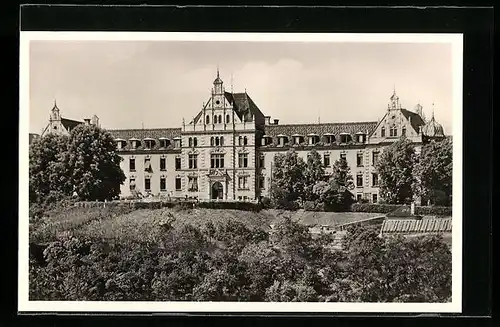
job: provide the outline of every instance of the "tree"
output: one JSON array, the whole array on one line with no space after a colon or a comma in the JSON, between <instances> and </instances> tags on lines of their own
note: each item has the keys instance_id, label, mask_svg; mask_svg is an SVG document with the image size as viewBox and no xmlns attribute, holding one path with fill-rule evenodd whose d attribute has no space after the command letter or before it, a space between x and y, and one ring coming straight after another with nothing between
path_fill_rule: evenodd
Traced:
<instances>
[{"instance_id":1,"label":"tree","mask_svg":"<svg viewBox=\"0 0 500 327\"><path fill-rule=\"evenodd\" d=\"M67 161L64 160L67 154L68 137L55 134L48 134L34 141L30 146L29 159L29 203L43 203L50 198L56 200L61 198L66 195L71 195L72 188L69 177Z\"/></svg>"},{"instance_id":2,"label":"tree","mask_svg":"<svg viewBox=\"0 0 500 327\"><path fill-rule=\"evenodd\" d=\"M271 197L274 202L284 201L291 202L298 200L303 196L305 184L304 171L306 166L302 158L298 157L298 154L292 149L285 154L276 154L272 173L271 192Z\"/></svg>"},{"instance_id":3,"label":"tree","mask_svg":"<svg viewBox=\"0 0 500 327\"><path fill-rule=\"evenodd\" d=\"M347 190L352 190L354 187L353 176L351 175L350 168L348 164L346 159L342 158L335 161L332 168L333 172L330 178L332 180L338 185L345 188Z\"/></svg>"},{"instance_id":4,"label":"tree","mask_svg":"<svg viewBox=\"0 0 500 327\"><path fill-rule=\"evenodd\" d=\"M313 192L316 197L317 202L322 204L326 210L344 210L353 202L353 196L350 191L354 187L352 175L350 173L350 169L345 159L339 159L333 165L333 172L328 181L320 181L314 184Z\"/></svg>"},{"instance_id":5,"label":"tree","mask_svg":"<svg viewBox=\"0 0 500 327\"><path fill-rule=\"evenodd\" d=\"M449 205L452 192L452 170L453 166L452 157L452 142L447 139L439 141L433 140L422 147L421 154L419 159L415 166L415 173L416 179L414 188L416 195L420 196L425 204L429 200L434 204L445 205Z\"/></svg>"},{"instance_id":6,"label":"tree","mask_svg":"<svg viewBox=\"0 0 500 327\"><path fill-rule=\"evenodd\" d=\"M100 200L111 199L120 194L120 185L125 181L125 176L119 165L122 158L117 154L114 141L110 133L94 125L84 125L82 124L73 129L69 137L68 152L68 163L70 170L71 182L80 199L87 200Z\"/></svg>"},{"instance_id":7,"label":"tree","mask_svg":"<svg viewBox=\"0 0 500 327\"><path fill-rule=\"evenodd\" d=\"M376 167L380 177L380 190L381 196L387 203L394 204L406 204L412 201L413 197L413 186L415 179L413 174L414 164L416 159L414 147L412 143L409 139L402 137L384 150L382 154L379 162Z\"/></svg>"},{"instance_id":8,"label":"tree","mask_svg":"<svg viewBox=\"0 0 500 327\"><path fill-rule=\"evenodd\" d=\"M304 178L304 193L303 198L307 201L314 201L316 198L315 194L313 190L314 185L325 178L325 172L321 158L320 154L315 150L313 150L308 154L304 172L303 170Z\"/></svg>"}]
</instances>

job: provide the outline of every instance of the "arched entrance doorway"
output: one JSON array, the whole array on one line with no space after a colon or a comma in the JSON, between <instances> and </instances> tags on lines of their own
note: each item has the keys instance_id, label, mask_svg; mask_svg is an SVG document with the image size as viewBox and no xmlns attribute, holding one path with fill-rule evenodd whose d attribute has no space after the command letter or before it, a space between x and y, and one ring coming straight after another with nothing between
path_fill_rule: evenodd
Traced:
<instances>
[{"instance_id":1,"label":"arched entrance doorway","mask_svg":"<svg viewBox=\"0 0 500 327\"><path fill-rule=\"evenodd\" d=\"M212 185L211 190L211 199L223 199L223 187L222 183L218 182L214 182Z\"/></svg>"}]
</instances>

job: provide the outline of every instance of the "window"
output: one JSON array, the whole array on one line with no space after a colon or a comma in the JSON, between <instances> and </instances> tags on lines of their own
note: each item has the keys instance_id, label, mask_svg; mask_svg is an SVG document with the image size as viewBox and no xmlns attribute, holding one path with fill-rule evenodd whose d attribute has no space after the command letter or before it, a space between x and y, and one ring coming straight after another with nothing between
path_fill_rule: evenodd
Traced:
<instances>
[{"instance_id":1,"label":"window","mask_svg":"<svg viewBox=\"0 0 500 327\"><path fill-rule=\"evenodd\" d=\"M181 179L180 177L176 177L175 183L175 187L177 191L181 190L181 186L182 184Z\"/></svg>"},{"instance_id":2,"label":"window","mask_svg":"<svg viewBox=\"0 0 500 327\"><path fill-rule=\"evenodd\" d=\"M379 154L378 152L373 152L372 154L372 158L373 166L376 166L378 162Z\"/></svg>"},{"instance_id":3,"label":"window","mask_svg":"<svg viewBox=\"0 0 500 327\"><path fill-rule=\"evenodd\" d=\"M219 124L222 123L222 115L219 115L218 118L218 122Z\"/></svg>"},{"instance_id":4,"label":"window","mask_svg":"<svg viewBox=\"0 0 500 327\"><path fill-rule=\"evenodd\" d=\"M215 145L218 146L219 146L219 137L215 137Z\"/></svg>"},{"instance_id":5,"label":"window","mask_svg":"<svg viewBox=\"0 0 500 327\"><path fill-rule=\"evenodd\" d=\"M242 136L239 136L238 139L238 145L241 146L242 144Z\"/></svg>"},{"instance_id":6,"label":"window","mask_svg":"<svg viewBox=\"0 0 500 327\"><path fill-rule=\"evenodd\" d=\"M197 139L195 136L193 139L193 146L196 147L197 147Z\"/></svg>"},{"instance_id":7,"label":"window","mask_svg":"<svg viewBox=\"0 0 500 327\"><path fill-rule=\"evenodd\" d=\"M361 153L357 153L357 165L358 167L362 167L363 165L363 154Z\"/></svg>"},{"instance_id":8,"label":"window","mask_svg":"<svg viewBox=\"0 0 500 327\"><path fill-rule=\"evenodd\" d=\"M197 169L197 154L189 154L188 157L188 163L189 169Z\"/></svg>"},{"instance_id":9,"label":"window","mask_svg":"<svg viewBox=\"0 0 500 327\"><path fill-rule=\"evenodd\" d=\"M222 135L220 138L220 145L223 146L224 144L224 139Z\"/></svg>"},{"instance_id":10,"label":"window","mask_svg":"<svg viewBox=\"0 0 500 327\"><path fill-rule=\"evenodd\" d=\"M188 191L193 192L197 192L198 190L198 178L196 177L188 177Z\"/></svg>"},{"instance_id":11,"label":"window","mask_svg":"<svg viewBox=\"0 0 500 327\"><path fill-rule=\"evenodd\" d=\"M130 158L129 161L129 171L133 172L134 171L136 170L135 164L135 160L134 158Z\"/></svg>"},{"instance_id":12,"label":"window","mask_svg":"<svg viewBox=\"0 0 500 327\"><path fill-rule=\"evenodd\" d=\"M150 191L151 189L151 182L150 178L146 177L148 178L145 178L145 191Z\"/></svg>"},{"instance_id":13,"label":"window","mask_svg":"<svg viewBox=\"0 0 500 327\"><path fill-rule=\"evenodd\" d=\"M144 170L148 172L152 171L151 162L150 158L146 158L144 162Z\"/></svg>"},{"instance_id":14,"label":"window","mask_svg":"<svg viewBox=\"0 0 500 327\"><path fill-rule=\"evenodd\" d=\"M210 122L210 118L208 114L206 117L206 124L209 124Z\"/></svg>"},{"instance_id":15,"label":"window","mask_svg":"<svg viewBox=\"0 0 500 327\"><path fill-rule=\"evenodd\" d=\"M341 153L340 156L341 161L342 160L346 160L346 153Z\"/></svg>"},{"instance_id":16,"label":"window","mask_svg":"<svg viewBox=\"0 0 500 327\"><path fill-rule=\"evenodd\" d=\"M160 158L160 169L161 171L165 171L166 169L166 158Z\"/></svg>"},{"instance_id":17,"label":"window","mask_svg":"<svg viewBox=\"0 0 500 327\"><path fill-rule=\"evenodd\" d=\"M238 158L239 168L244 168L248 167L248 154L246 153L240 153L239 155L238 153Z\"/></svg>"},{"instance_id":18,"label":"window","mask_svg":"<svg viewBox=\"0 0 500 327\"><path fill-rule=\"evenodd\" d=\"M385 137L385 127L382 127L381 130L381 137Z\"/></svg>"},{"instance_id":19,"label":"window","mask_svg":"<svg viewBox=\"0 0 500 327\"><path fill-rule=\"evenodd\" d=\"M330 165L330 154L324 154L324 165L325 167L329 167Z\"/></svg>"},{"instance_id":20,"label":"window","mask_svg":"<svg viewBox=\"0 0 500 327\"><path fill-rule=\"evenodd\" d=\"M356 180L356 186L358 187L362 187L363 185L363 175L359 174L358 173Z\"/></svg>"},{"instance_id":21,"label":"window","mask_svg":"<svg viewBox=\"0 0 500 327\"><path fill-rule=\"evenodd\" d=\"M402 130L402 135L405 136L406 136L406 127L403 127Z\"/></svg>"},{"instance_id":22,"label":"window","mask_svg":"<svg viewBox=\"0 0 500 327\"><path fill-rule=\"evenodd\" d=\"M175 139L174 142L174 147L176 148L180 148L182 144L181 139Z\"/></svg>"},{"instance_id":23,"label":"window","mask_svg":"<svg viewBox=\"0 0 500 327\"><path fill-rule=\"evenodd\" d=\"M214 147L214 137L211 137L210 142L212 147L213 145Z\"/></svg>"},{"instance_id":24,"label":"window","mask_svg":"<svg viewBox=\"0 0 500 327\"><path fill-rule=\"evenodd\" d=\"M230 115L228 114L226 114L226 123L229 123L230 121Z\"/></svg>"},{"instance_id":25,"label":"window","mask_svg":"<svg viewBox=\"0 0 500 327\"><path fill-rule=\"evenodd\" d=\"M135 190L136 185L135 182L135 178L130 178L129 181L129 189L131 190Z\"/></svg>"},{"instance_id":26,"label":"window","mask_svg":"<svg viewBox=\"0 0 500 327\"><path fill-rule=\"evenodd\" d=\"M356 198L359 203L362 199L362 194L357 194Z\"/></svg>"},{"instance_id":27,"label":"window","mask_svg":"<svg viewBox=\"0 0 500 327\"><path fill-rule=\"evenodd\" d=\"M176 170L180 170L181 168L181 158L177 157L176 159L175 157L175 168Z\"/></svg>"},{"instance_id":28,"label":"window","mask_svg":"<svg viewBox=\"0 0 500 327\"><path fill-rule=\"evenodd\" d=\"M372 201L373 203L377 203L378 202L378 198L377 194L373 194L372 197Z\"/></svg>"},{"instance_id":29,"label":"window","mask_svg":"<svg viewBox=\"0 0 500 327\"><path fill-rule=\"evenodd\" d=\"M374 187L378 187L379 182L379 178L377 173L372 173L372 186Z\"/></svg>"},{"instance_id":30,"label":"window","mask_svg":"<svg viewBox=\"0 0 500 327\"><path fill-rule=\"evenodd\" d=\"M392 137L396 137L397 135L397 128L394 126L393 125L390 129L390 136Z\"/></svg>"},{"instance_id":31,"label":"window","mask_svg":"<svg viewBox=\"0 0 500 327\"><path fill-rule=\"evenodd\" d=\"M222 154L211 154L211 168L223 168L224 166L224 155Z\"/></svg>"},{"instance_id":32,"label":"window","mask_svg":"<svg viewBox=\"0 0 500 327\"><path fill-rule=\"evenodd\" d=\"M248 141L246 136L244 136L243 139L243 144L246 145L248 144Z\"/></svg>"},{"instance_id":33,"label":"window","mask_svg":"<svg viewBox=\"0 0 500 327\"><path fill-rule=\"evenodd\" d=\"M166 179L165 177L161 177L160 180L160 191L166 191Z\"/></svg>"},{"instance_id":34,"label":"window","mask_svg":"<svg viewBox=\"0 0 500 327\"><path fill-rule=\"evenodd\" d=\"M192 145L192 141L193 141L191 137L189 137L188 142L189 145L187 146L192 147L193 143Z\"/></svg>"},{"instance_id":35,"label":"window","mask_svg":"<svg viewBox=\"0 0 500 327\"><path fill-rule=\"evenodd\" d=\"M265 159L264 155L260 155L259 160L259 166L260 168L264 168L265 166Z\"/></svg>"},{"instance_id":36,"label":"window","mask_svg":"<svg viewBox=\"0 0 500 327\"><path fill-rule=\"evenodd\" d=\"M241 189L248 189L248 176L242 176L238 177L238 188Z\"/></svg>"},{"instance_id":37,"label":"window","mask_svg":"<svg viewBox=\"0 0 500 327\"><path fill-rule=\"evenodd\" d=\"M259 187L260 189L264 189L265 187L265 178L262 176L260 176L259 179Z\"/></svg>"}]
</instances>

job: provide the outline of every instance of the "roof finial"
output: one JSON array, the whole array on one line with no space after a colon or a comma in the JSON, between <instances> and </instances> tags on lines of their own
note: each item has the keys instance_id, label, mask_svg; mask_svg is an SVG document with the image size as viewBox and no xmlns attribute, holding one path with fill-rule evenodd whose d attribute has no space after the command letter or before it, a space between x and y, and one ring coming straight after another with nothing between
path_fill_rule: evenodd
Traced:
<instances>
[{"instance_id":1,"label":"roof finial","mask_svg":"<svg viewBox=\"0 0 500 327\"><path fill-rule=\"evenodd\" d=\"M219 66L217 63L217 78L219 78Z\"/></svg>"},{"instance_id":2,"label":"roof finial","mask_svg":"<svg viewBox=\"0 0 500 327\"><path fill-rule=\"evenodd\" d=\"M430 119L434 120L434 101L432 104L432 118Z\"/></svg>"},{"instance_id":3,"label":"roof finial","mask_svg":"<svg viewBox=\"0 0 500 327\"><path fill-rule=\"evenodd\" d=\"M233 93L233 73L231 73L231 93Z\"/></svg>"}]
</instances>

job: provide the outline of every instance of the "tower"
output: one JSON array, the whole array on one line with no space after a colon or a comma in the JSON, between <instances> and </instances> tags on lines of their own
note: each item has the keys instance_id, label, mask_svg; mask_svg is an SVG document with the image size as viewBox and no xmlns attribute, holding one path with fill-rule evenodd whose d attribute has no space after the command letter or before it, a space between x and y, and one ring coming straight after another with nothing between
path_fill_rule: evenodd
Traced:
<instances>
[{"instance_id":1,"label":"tower","mask_svg":"<svg viewBox=\"0 0 500 327\"><path fill-rule=\"evenodd\" d=\"M401 109L401 105L399 101L399 98L396 94L395 87L394 87L392 96L390 97L390 101L388 105L388 110Z\"/></svg>"}]
</instances>

